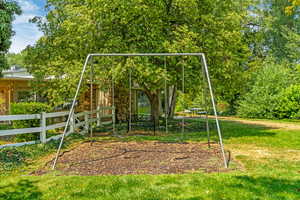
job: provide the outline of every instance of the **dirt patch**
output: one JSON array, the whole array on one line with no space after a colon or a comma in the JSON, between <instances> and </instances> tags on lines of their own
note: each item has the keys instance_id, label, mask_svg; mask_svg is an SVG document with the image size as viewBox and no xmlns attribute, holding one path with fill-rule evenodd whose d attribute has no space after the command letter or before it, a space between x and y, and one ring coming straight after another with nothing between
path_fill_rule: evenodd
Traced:
<instances>
[{"instance_id":1,"label":"dirt patch","mask_svg":"<svg viewBox=\"0 0 300 200\"><path fill-rule=\"evenodd\" d=\"M57 165L57 169L66 175L74 174L81 175L110 175L133 174L175 174L200 171L207 172L213 172L226 171L223 167L221 156L218 145L214 145L210 150L205 144L193 143L173 143L151 142L94 142L93 144L89 143L83 143L76 148L68 152L65 152L59 159ZM42 169L34 173L38 175L45 173L45 169ZM46 166L48 169L50 166Z\"/></svg>"},{"instance_id":2,"label":"dirt patch","mask_svg":"<svg viewBox=\"0 0 300 200\"><path fill-rule=\"evenodd\" d=\"M230 121L234 121L239 122L245 124L250 124L262 126L269 128L281 129L294 130L300 130L300 125L294 123L286 122L276 122L261 120L248 120L235 117L219 117L219 119ZM209 117L213 118L213 116L211 116Z\"/></svg>"}]
</instances>

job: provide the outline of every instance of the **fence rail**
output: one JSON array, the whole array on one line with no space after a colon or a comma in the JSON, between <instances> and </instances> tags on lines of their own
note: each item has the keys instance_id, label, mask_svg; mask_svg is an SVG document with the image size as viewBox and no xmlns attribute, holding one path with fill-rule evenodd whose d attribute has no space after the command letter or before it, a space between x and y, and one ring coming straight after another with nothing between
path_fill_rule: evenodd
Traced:
<instances>
[{"instance_id":1,"label":"fence rail","mask_svg":"<svg viewBox=\"0 0 300 200\"><path fill-rule=\"evenodd\" d=\"M6 115L0 116L0 121L6 121L21 120L39 119L40 119L40 114L30 114L28 115Z\"/></svg>"},{"instance_id":2,"label":"fence rail","mask_svg":"<svg viewBox=\"0 0 300 200\"><path fill-rule=\"evenodd\" d=\"M23 134L40 133L40 137L38 141L31 141L19 143L0 145L0 149L7 147L15 147L32 144L42 143L46 143L52 140L57 140L61 138L62 134L54 136L47 138L47 131L65 127L66 123L66 118L61 122L47 125L47 121L51 118L61 118L69 115L69 112L55 112L51 113L30 114L14 115L4 115L0 116L0 122L10 122L24 120L40 120L40 126L38 127L23 128L17 129L0 130L0 136L11 136ZM101 126L115 121L115 107L99 107L93 111L86 111L72 114L68 129L67 136L75 132L83 134L89 130L90 123L96 122L97 126ZM112 114L108 114L103 111L111 111ZM108 118L111 118L111 121L107 121ZM105 118L105 121L101 121Z\"/></svg>"}]
</instances>

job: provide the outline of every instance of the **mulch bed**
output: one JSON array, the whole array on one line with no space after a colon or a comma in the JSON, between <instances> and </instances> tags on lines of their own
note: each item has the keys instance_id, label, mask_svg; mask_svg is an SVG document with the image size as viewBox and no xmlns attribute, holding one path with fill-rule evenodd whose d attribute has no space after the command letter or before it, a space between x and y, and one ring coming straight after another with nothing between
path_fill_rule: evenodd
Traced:
<instances>
[{"instance_id":1,"label":"mulch bed","mask_svg":"<svg viewBox=\"0 0 300 200\"><path fill-rule=\"evenodd\" d=\"M99 142L87 143L87 142L80 145L71 151L65 152L59 158L56 169L67 175L73 174L80 175L111 175L134 174L173 174L188 173L200 171L205 172L211 172L228 171L223 168L223 163L218 145L213 145L209 150L207 144L193 143L176 143L154 142ZM36 172L37 175L45 172L45 168ZM46 166L48 169L50 166Z\"/></svg>"}]
</instances>

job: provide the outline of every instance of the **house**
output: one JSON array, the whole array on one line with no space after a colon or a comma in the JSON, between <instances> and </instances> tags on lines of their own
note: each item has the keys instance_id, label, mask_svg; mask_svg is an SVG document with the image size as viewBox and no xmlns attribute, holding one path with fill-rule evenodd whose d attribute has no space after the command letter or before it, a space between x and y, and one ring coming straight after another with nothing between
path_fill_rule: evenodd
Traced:
<instances>
[{"instance_id":1,"label":"house","mask_svg":"<svg viewBox=\"0 0 300 200\"><path fill-rule=\"evenodd\" d=\"M0 80L0 115L5 115L10 114L10 108L12 103L21 102L32 102L41 100L38 95L34 93L33 89L31 85L31 81L35 78L25 70L27 69L16 66L12 66L9 70L5 70L2 72L3 76ZM124 88L121 86L116 86L114 96L117 118L121 120L127 120L129 113L129 94L128 89ZM93 85L93 109L103 106L112 106L112 94L110 90L108 90L105 92L99 88L99 85ZM90 91L89 88L86 92L81 95L78 99L78 103L76 107L76 111L78 112L90 110L91 105ZM139 112L138 107L138 103L143 99L142 96L138 95L139 91L134 88L132 90L132 98L131 113L135 114ZM68 106L57 106L55 110L68 110L69 106L67 102L66 105ZM144 108L140 111L143 112ZM71 105L71 99L69 103Z\"/></svg>"},{"instance_id":2,"label":"house","mask_svg":"<svg viewBox=\"0 0 300 200\"><path fill-rule=\"evenodd\" d=\"M33 76L29 74L26 70L26 69L18 67L19 66L12 66L9 70L5 70L2 72L3 76L0 80L0 115L8 114L10 111L10 106L12 102L21 102L28 98L33 98L32 100L34 100L34 94L33 96L32 91L30 86L30 82L33 78Z\"/></svg>"},{"instance_id":3,"label":"house","mask_svg":"<svg viewBox=\"0 0 300 200\"><path fill-rule=\"evenodd\" d=\"M38 95L34 93L31 85L31 81L35 78L30 74L28 73L26 69L18 66L12 66L11 68L2 72L3 76L0 79L0 115L5 115L10 113L10 107L12 103L21 102L28 102L39 101ZM94 109L100 106L111 106L111 92L105 92L101 91L97 85L93 85L93 107ZM76 110L79 111L90 110L90 89L83 94L79 98L79 102Z\"/></svg>"}]
</instances>

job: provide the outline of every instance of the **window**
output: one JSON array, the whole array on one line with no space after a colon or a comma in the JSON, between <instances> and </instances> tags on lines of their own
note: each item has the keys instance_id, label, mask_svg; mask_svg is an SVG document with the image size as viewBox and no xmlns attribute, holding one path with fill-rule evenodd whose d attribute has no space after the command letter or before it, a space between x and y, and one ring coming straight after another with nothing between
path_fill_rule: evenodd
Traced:
<instances>
[{"instance_id":1,"label":"window","mask_svg":"<svg viewBox=\"0 0 300 200\"><path fill-rule=\"evenodd\" d=\"M33 92L26 90L22 90L24 91L17 91L17 97L16 102L32 102L36 101L36 96Z\"/></svg>"}]
</instances>

